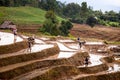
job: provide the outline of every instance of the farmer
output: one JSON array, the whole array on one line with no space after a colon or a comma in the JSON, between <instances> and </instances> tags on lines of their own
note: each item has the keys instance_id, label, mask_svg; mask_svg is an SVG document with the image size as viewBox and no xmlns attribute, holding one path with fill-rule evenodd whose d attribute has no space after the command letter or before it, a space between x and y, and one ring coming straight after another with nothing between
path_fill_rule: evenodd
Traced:
<instances>
[{"instance_id":1,"label":"farmer","mask_svg":"<svg viewBox=\"0 0 120 80\"><path fill-rule=\"evenodd\" d=\"M80 38L78 36L77 41L80 42Z\"/></svg>"},{"instance_id":2,"label":"farmer","mask_svg":"<svg viewBox=\"0 0 120 80\"><path fill-rule=\"evenodd\" d=\"M85 60L85 66L87 67L89 63L89 57L86 57Z\"/></svg>"},{"instance_id":3,"label":"farmer","mask_svg":"<svg viewBox=\"0 0 120 80\"><path fill-rule=\"evenodd\" d=\"M79 44L80 49L82 46L82 44L79 37L78 36L77 40Z\"/></svg>"},{"instance_id":4,"label":"farmer","mask_svg":"<svg viewBox=\"0 0 120 80\"><path fill-rule=\"evenodd\" d=\"M29 37L28 40L28 51L30 51L30 53L32 49L32 45L34 44L34 38L33 37Z\"/></svg>"},{"instance_id":5,"label":"farmer","mask_svg":"<svg viewBox=\"0 0 120 80\"><path fill-rule=\"evenodd\" d=\"M14 44L16 42L17 38L17 28L12 28L12 31L14 35Z\"/></svg>"}]
</instances>

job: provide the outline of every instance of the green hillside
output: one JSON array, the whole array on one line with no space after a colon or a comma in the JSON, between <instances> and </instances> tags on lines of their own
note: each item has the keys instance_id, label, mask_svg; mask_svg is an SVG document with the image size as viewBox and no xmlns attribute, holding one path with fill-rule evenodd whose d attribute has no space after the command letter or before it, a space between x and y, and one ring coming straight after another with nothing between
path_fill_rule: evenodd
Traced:
<instances>
[{"instance_id":1,"label":"green hillside","mask_svg":"<svg viewBox=\"0 0 120 80\"><path fill-rule=\"evenodd\" d=\"M38 8L28 7L0 7L0 17L2 21L5 20L10 20L17 24L42 24L43 23L45 19L44 14L45 16L46 11L43 10ZM63 20L63 19L57 16L57 17L59 21Z\"/></svg>"}]
</instances>

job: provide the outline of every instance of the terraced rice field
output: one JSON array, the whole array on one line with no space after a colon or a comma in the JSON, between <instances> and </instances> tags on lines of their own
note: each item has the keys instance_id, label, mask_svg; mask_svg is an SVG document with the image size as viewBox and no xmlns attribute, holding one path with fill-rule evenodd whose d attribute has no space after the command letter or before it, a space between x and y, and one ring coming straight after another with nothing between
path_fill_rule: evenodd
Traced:
<instances>
[{"instance_id":1,"label":"terraced rice field","mask_svg":"<svg viewBox=\"0 0 120 80\"><path fill-rule=\"evenodd\" d=\"M17 40L14 44L14 35L10 33L2 32L0 32L0 39L1 37L0 44L0 70L0 80L120 80L120 63L117 61L120 59L118 55L117 58L113 55L113 51L112 53L110 53L106 50L108 50L113 46L109 45L106 45L102 42L85 42L87 43L81 47L83 48L79 48L79 46L77 42L73 40L67 39L61 40L63 39L52 40L52 41L48 38L43 37L35 38L35 43L32 47L31 53L28 49L28 47L23 47L23 45L18 43L26 41L27 36L21 35L22 37L17 36ZM5 51L1 49L4 49L2 48L8 46L12 47L14 45L12 44L17 45L13 50L12 52L10 49L9 53L5 53ZM90 62L87 67L84 64L86 56L87 57L89 57L89 62ZM19 46L20 48L17 52L16 50ZM102 53L103 50L106 53ZM116 45L113 47L117 47L117 45Z\"/></svg>"}]
</instances>

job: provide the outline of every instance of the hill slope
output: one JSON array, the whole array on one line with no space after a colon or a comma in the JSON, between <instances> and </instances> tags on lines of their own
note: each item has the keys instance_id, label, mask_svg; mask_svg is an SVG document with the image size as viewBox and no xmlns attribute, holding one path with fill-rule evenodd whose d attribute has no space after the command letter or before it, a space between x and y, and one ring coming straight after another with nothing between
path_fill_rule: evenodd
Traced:
<instances>
[{"instance_id":1,"label":"hill slope","mask_svg":"<svg viewBox=\"0 0 120 80\"><path fill-rule=\"evenodd\" d=\"M104 40L115 41L120 41L120 28L111 27L101 26L96 26L93 28L92 28L87 25L74 24L74 26L70 32L70 33L76 37L87 38L91 38Z\"/></svg>"},{"instance_id":2,"label":"hill slope","mask_svg":"<svg viewBox=\"0 0 120 80\"><path fill-rule=\"evenodd\" d=\"M16 23L17 24L42 24L43 23L45 19L44 14L45 16L46 11L43 10L38 8L28 7L0 7L0 15L4 15L4 20L10 20ZM63 19L57 16L57 17L59 21L63 20Z\"/></svg>"}]
</instances>

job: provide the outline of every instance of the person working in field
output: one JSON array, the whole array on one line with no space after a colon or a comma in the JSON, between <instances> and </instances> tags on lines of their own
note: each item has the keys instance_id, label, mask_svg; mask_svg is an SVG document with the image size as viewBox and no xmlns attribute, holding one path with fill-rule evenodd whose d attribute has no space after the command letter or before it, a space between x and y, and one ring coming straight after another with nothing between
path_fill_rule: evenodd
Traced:
<instances>
[{"instance_id":1,"label":"person working in field","mask_svg":"<svg viewBox=\"0 0 120 80\"><path fill-rule=\"evenodd\" d=\"M79 37L78 36L77 40L79 44L80 50L82 47L86 42L87 41L81 41Z\"/></svg>"},{"instance_id":2,"label":"person working in field","mask_svg":"<svg viewBox=\"0 0 120 80\"><path fill-rule=\"evenodd\" d=\"M17 29L15 28L13 28L11 29L14 35L14 44L16 42L17 38Z\"/></svg>"},{"instance_id":3,"label":"person working in field","mask_svg":"<svg viewBox=\"0 0 120 80\"><path fill-rule=\"evenodd\" d=\"M85 66L87 67L89 63L89 57L86 57L85 60Z\"/></svg>"},{"instance_id":4,"label":"person working in field","mask_svg":"<svg viewBox=\"0 0 120 80\"><path fill-rule=\"evenodd\" d=\"M28 40L28 51L31 52L32 48L33 43L34 45L34 38L33 37L29 37Z\"/></svg>"},{"instance_id":5,"label":"person working in field","mask_svg":"<svg viewBox=\"0 0 120 80\"><path fill-rule=\"evenodd\" d=\"M80 50L82 46L82 45L79 37L78 36L77 40L79 44Z\"/></svg>"}]
</instances>

